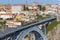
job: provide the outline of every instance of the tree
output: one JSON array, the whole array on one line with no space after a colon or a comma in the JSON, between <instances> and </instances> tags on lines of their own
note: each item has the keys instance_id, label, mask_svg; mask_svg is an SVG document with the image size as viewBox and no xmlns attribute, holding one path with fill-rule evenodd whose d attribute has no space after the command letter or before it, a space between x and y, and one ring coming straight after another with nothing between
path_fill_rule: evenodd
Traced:
<instances>
[{"instance_id":1,"label":"tree","mask_svg":"<svg viewBox=\"0 0 60 40\"><path fill-rule=\"evenodd\" d=\"M29 10L29 8L24 5L24 10Z\"/></svg>"},{"instance_id":2,"label":"tree","mask_svg":"<svg viewBox=\"0 0 60 40\"><path fill-rule=\"evenodd\" d=\"M25 4L24 6L24 11L25 9Z\"/></svg>"},{"instance_id":3,"label":"tree","mask_svg":"<svg viewBox=\"0 0 60 40\"><path fill-rule=\"evenodd\" d=\"M41 11L45 11L47 9L44 7L42 7Z\"/></svg>"},{"instance_id":4,"label":"tree","mask_svg":"<svg viewBox=\"0 0 60 40\"><path fill-rule=\"evenodd\" d=\"M0 18L0 20L3 20L3 18Z\"/></svg>"},{"instance_id":5,"label":"tree","mask_svg":"<svg viewBox=\"0 0 60 40\"><path fill-rule=\"evenodd\" d=\"M36 17L37 15L37 20L39 20L39 16L40 16L37 12Z\"/></svg>"},{"instance_id":6,"label":"tree","mask_svg":"<svg viewBox=\"0 0 60 40\"><path fill-rule=\"evenodd\" d=\"M46 9L46 7L44 5L42 8L42 5L38 5L39 10L41 11L45 11Z\"/></svg>"},{"instance_id":7,"label":"tree","mask_svg":"<svg viewBox=\"0 0 60 40\"><path fill-rule=\"evenodd\" d=\"M38 5L39 10L41 10L42 6L43 5Z\"/></svg>"}]
</instances>

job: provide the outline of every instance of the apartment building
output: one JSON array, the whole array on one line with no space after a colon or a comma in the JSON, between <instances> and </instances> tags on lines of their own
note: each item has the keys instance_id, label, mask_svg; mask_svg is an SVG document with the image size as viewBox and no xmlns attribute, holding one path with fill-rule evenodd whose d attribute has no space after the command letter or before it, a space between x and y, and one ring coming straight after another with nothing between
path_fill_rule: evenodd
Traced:
<instances>
[{"instance_id":1,"label":"apartment building","mask_svg":"<svg viewBox=\"0 0 60 40\"><path fill-rule=\"evenodd\" d=\"M12 14L20 13L18 12L23 10L23 8L24 4L15 4L11 6L12 10Z\"/></svg>"},{"instance_id":2,"label":"apartment building","mask_svg":"<svg viewBox=\"0 0 60 40\"><path fill-rule=\"evenodd\" d=\"M12 18L11 7L11 5L9 4L0 4L0 18L7 19L8 18Z\"/></svg>"}]
</instances>

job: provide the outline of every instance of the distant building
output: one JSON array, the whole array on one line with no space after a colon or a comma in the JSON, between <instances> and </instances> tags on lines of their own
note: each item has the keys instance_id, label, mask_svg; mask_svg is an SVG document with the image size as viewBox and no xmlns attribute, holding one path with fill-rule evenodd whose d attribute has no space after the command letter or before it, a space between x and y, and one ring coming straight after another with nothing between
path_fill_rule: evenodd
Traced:
<instances>
[{"instance_id":1,"label":"distant building","mask_svg":"<svg viewBox=\"0 0 60 40\"><path fill-rule=\"evenodd\" d=\"M29 13L29 15L33 16L37 14L37 11L35 10L30 10Z\"/></svg>"},{"instance_id":2,"label":"distant building","mask_svg":"<svg viewBox=\"0 0 60 40\"><path fill-rule=\"evenodd\" d=\"M23 11L19 11L19 14L23 14L22 13L26 15L29 15L29 11L25 10Z\"/></svg>"},{"instance_id":3,"label":"distant building","mask_svg":"<svg viewBox=\"0 0 60 40\"><path fill-rule=\"evenodd\" d=\"M21 22L16 22L12 20L7 20L6 23L7 26L10 27L16 27L21 26Z\"/></svg>"},{"instance_id":4,"label":"distant building","mask_svg":"<svg viewBox=\"0 0 60 40\"><path fill-rule=\"evenodd\" d=\"M12 18L11 9L11 5L7 4L0 4L0 18L7 19L8 18Z\"/></svg>"},{"instance_id":5,"label":"distant building","mask_svg":"<svg viewBox=\"0 0 60 40\"><path fill-rule=\"evenodd\" d=\"M11 14L11 5L9 4L0 4L0 12L3 11L4 11L9 14L10 12Z\"/></svg>"},{"instance_id":6,"label":"distant building","mask_svg":"<svg viewBox=\"0 0 60 40\"><path fill-rule=\"evenodd\" d=\"M32 4L33 6L37 6L38 4L38 2L33 2Z\"/></svg>"},{"instance_id":7,"label":"distant building","mask_svg":"<svg viewBox=\"0 0 60 40\"><path fill-rule=\"evenodd\" d=\"M12 5L11 9L12 7L12 14L14 14L18 13L20 13L18 12L23 10L23 6L25 5L22 4L16 4Z\"/></svg>"},{"instance_id":8,"label":"distant building","mask_svg":"<svg viewBox=\"0 0 60 40\"><path fill-rule=\"evenodd\" d=\"M0 18L6 19L9 18L13 18L13 15L9 14L0 14Z\"/></svg>"},{"instance_id":9,"label":"distant building","mask_svg":"<svg viewBox=\"0 0 60 40\"><path fill-rule=\"evenodd\" d=\"M33 9L38 9L38 6L36 6L28 5L28 9L32 10Z\"/></svg>"}]
</instances>

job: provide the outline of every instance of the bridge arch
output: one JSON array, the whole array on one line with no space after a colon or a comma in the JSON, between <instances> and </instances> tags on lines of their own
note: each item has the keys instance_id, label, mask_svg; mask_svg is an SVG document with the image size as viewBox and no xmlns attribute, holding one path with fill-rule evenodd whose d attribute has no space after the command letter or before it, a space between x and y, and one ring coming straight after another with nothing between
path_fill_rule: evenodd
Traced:
<instances>
[{"instance_id":1,"label":"bridge arch","mask_svg":"<svg viewBox=\"0 0 60 40\"><path fill-rule=\"evenodd\" d=\"M16 40L26 40L24 39L26 35L30 33L34 33L35 37L35 38L32 39L37 40L41 40L42 37L42 40L46 40L46 37L41 30L37 27L32 27L34 28L30 28L23 31L18 35ZM29 38L29 40L30 40L30 39Z\"/></svg>"}]
</instances>

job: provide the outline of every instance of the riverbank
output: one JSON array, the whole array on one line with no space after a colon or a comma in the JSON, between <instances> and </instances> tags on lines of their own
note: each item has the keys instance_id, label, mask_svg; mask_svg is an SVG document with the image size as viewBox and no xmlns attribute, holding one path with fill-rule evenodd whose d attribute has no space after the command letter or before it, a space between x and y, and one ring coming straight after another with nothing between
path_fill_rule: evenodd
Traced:
<instances>
[{"instance_id":1,"label":"riverbank","mask_svg":"<svg viewBox=\"0 0 60 40\"><path fill-rule=\"evenodd\" d=\"M60 25L60 22L57 22L57 20L54 20L50 25L49 23L46 29L46 33L47 35L49 31L53 30L53 28L57 26L59 23Z\"/></svg>"},{"instance_id":2,"label":"riverbank","mask_svg":"<svg viewBox=\"0 0 60 40\"><path fill-rule=\"evenodd\" d=\"M50 40L60 40L60 24L59 24L52 29L54 30L49 31L47 35L47 39Z\"/></svg>"}]
</instances>

